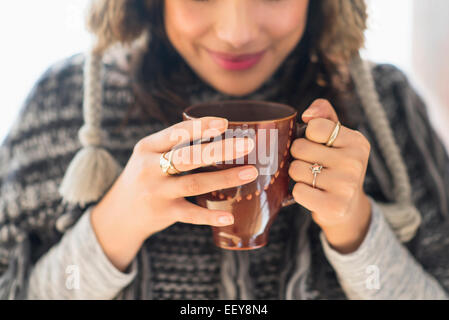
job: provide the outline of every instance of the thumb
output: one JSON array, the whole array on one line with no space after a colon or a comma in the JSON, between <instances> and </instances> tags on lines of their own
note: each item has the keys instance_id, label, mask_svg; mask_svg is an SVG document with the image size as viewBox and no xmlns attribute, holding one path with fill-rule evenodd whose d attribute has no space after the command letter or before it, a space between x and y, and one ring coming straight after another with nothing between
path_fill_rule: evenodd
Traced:
<instances>
[{"instance_id":1,"label":"thumb","mask_svg":"<svg viewBox=\"0 0 449 320\"><path fill-rule=\"evenodd\" d=\"M324 99L317 99L309 106L302 115L302 120L306 123L313 119L318 118L324 118L335 122L339 121L337 114L330 102Z\"/></svg>"}]
</instances>

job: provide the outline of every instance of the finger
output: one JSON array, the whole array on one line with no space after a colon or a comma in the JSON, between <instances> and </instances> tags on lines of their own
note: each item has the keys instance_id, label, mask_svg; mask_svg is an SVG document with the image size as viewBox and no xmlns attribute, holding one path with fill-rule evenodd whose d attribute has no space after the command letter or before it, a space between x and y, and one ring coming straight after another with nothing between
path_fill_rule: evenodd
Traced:
<instances>
[{"instance_id":1,"label":"finger","mask_svg":"<svg viewBox=\"0 0 449 320\"><path fill-rule=\"evenodd\" d=\"M345 219L347 204L337 195L311 187L303 183L299 182L293 187L292 194L296 202L301 205L312 213L314 221L321 225L330 225L337 222L341 222Z\"/></svg>"},{"instance_id":2,"label":"finger","mask_svg":"<svg viewBox=\"0 0 449 320\"><path fill-rule=\"evenodd\" d=\"M302 115L302 120L306 123L313 119L318 118L324 118L338 123L338 117L336 112L330 102L324 99L317 99L306 109Z\"/></svg>"},{"instance_id":3,"label":"finger","mask_svg":"<svg viewBox=\"0 0 449 320\"><path fill-rule=\"evenodd\" d=\"M223 226L230 225L234 223L234 218L232 213L224 211L207 209L194 204L184 199L180 199L173 208L172 211L175 216L176 221L192 224L199 225Z\"/></svg>"},{"instance_id":4,"label":"finger","mask_svg":"<svg viewBox=\"0 0 449 320\"><path fill-rule=\"evenodd\" d=\"M340 195L346 195L351 193L357 183L357 180L350 173L327 168L323 168L320 173L317 174L316 183L315 187L321 190ZM291 162L288 173L291 178L296 182L300 182L312 187L313 187L313 179L314 177L311 170L311 164L300 160L296 160Z\"/></svg>"},{"instance_id":5,"label":"finger","mask_svg":"<svg viewBox=\"0 0 449 320\"><path fill-rule=\"evenodd\" d=\"M168 197L173 198L188 197L208 193L213 191L235 187L243 185L255 180L258 175L257 169L251 165L247 165L213 172L209 172L190 174L182 176L173 176L166 180L166 182L163 187L165 191L164 192Z\"/></svg>"},{"instance_id":6,"label":"finger","mask_svg":"<svg viewBox=\"0 0 449 320\"><path fill-rule=\"evenodd\" d=\"M204 117L194 120L189 120L178 123L161 131L155 133L146 137L140 141L144 148L153 152L162 153L170 150L177 145L196 140L206 138L214 137L219 135L226 131L229 122L225 118L209 117Z\"/></svg>"},{"instance_id":7,"label":"finger","mask_svg":"<svg viewBox=\"0 0 449 320\"><path fill-rule=\"evenodd\" d=\"M313 187L313 180L314 176L311 170L311 164L307 162L300 160L296 160L291 162L288 173L291 178L296 182L301 182L306 184ZM316 183L316 188L323 190L332 190L334 182L339 177L335 177L335 172L327 168L323 168L320 173L317 174Z\"/></svg>"},{"instance_id":8,"label":"finger","mask_svg":"<svg viewBox=\"0 0 449 320\"><path fill-rule=\"evenodd\" d=\"M339 161L342 161L341 150L327 147L321 144L316 143L308 140L304 138L294 140L292 144L290 151L292 155L295 159L301 160L312 164L317 163L324 166L326 168L334 168L338 166Z\"/></svg>"},{"instance_id":9,"label":"finger","mask_svg":"<svg viewBox=\"0 0 449 320\"><path fill-rule=\"evenodd\" d=\"M336 127L336 123L331 120L320 118L310 120L306 129L305 135L308 140L318 143L323 144L327 143L332 133ZM355 134L354 130L341 126L337 137L332 146L338 148L344 147L352 144L356 141L358 141L358 134Z\"/></svg>"},{"instance_id":10,"label":"finger","mask_svg":"<svg viewBox=\"0 0 449 320\"><path fill-rule=\"evenodd\" d=\"M178 171L185 172L201 167L210 165L214 163L229 161L240 158L250 153L254 149L255 145L254 140L250 138L231 138L216 141L209 143L198 144L181 148L174 151L172 162L175 167Z\"/></svg>"}]
</instances>

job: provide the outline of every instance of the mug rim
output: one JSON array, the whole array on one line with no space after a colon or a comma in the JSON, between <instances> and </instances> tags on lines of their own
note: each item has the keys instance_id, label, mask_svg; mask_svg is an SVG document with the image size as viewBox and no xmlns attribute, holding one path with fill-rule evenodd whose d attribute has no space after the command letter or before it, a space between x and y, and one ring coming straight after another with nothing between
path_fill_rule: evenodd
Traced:
<instances>
[{"instance_id":1,"label":"mug rim","mask_svg":"<svg viewBox=\"0 0 449 320\"><path fill-rule=\"evenodd\" d=\"M214 104L231 104L246 103L250 103L268 105L277 105L289 109L292 113L291 115L281 118L273 119L269 120L251 121L252 120L246 121L232 121L228 120L228 124L236 125L243 124L250 124L271 123L280 122L289 120L292 118L296 118L298 111L289 105L277 102L258 100L219 100L215 101L203 102L193 104L188 107L183 111L183 115L186 119L191 120L199 119L200 118L189 116L188 112L195 108L207 105Z\"/></svg>"}]
</instances>

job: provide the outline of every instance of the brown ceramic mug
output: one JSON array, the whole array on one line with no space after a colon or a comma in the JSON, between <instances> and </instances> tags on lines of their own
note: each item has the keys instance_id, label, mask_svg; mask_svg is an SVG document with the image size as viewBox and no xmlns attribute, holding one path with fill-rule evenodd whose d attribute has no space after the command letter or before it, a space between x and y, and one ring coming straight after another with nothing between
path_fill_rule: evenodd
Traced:
<instances>
[{"instance_id":1,"label":"brown ceramic mug","mask_svg":"<svg viewBox=\"0 0 449 320\"><path fill-rule=\"evenodd\" d=\"M247 155L230 163L226 162L199 169L198 171L215 171L248 164L254 165L259 170L259 176L255 181L238 187L215 191L195 197L195 202L199 205L206 208L231 212L234 216L234 225L222 227L213 227L214 242L219 248L234 250L249 250L259 248L267 244L269 230L280 209L295 202L289 192L289 182L288 169L291 159L289 150L293 140L304 135L306 125L296 123L297 111L293 108L287 105L271 102L247 100L229 100L203 103L192 105L183 112L183 119L188 120L209 116L226 118L229 122L228 129L220 138L237 137L248 137L253 139L256 147Z\"/></svg>"}]
</instances>

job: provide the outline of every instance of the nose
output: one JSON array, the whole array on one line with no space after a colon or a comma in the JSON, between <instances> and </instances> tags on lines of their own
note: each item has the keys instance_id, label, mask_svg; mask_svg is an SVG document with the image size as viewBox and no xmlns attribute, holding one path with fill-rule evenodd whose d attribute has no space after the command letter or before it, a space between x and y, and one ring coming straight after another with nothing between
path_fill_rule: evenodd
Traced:
<instances>
[{"instance_id":1,"label":"nose","mask_svg":"<svg viewBox=\"0 0 449 320\"><path fill-rule=\"evenodd\" d=\"M231 46L235 48L241 48L251 43L257 36L258 30L258 26L252 14L254 10L250 6L252 1L242 0L228 0L224 1L221 1L222 5L216 25L216 33L218 38L224 42L226 42Z\"/></svg>"}]
</instances>

